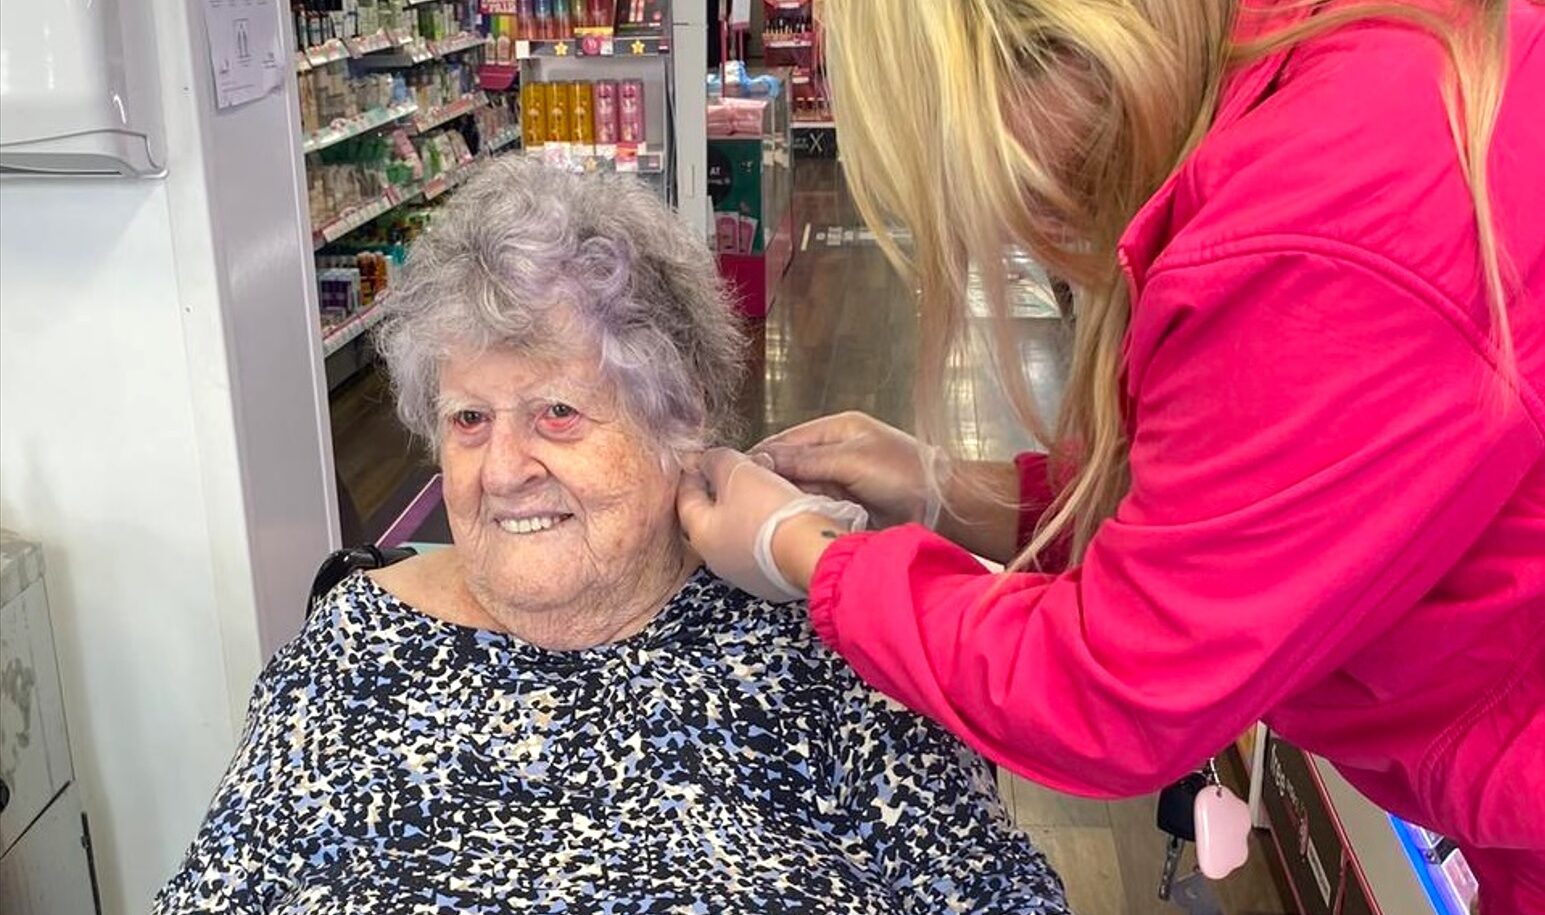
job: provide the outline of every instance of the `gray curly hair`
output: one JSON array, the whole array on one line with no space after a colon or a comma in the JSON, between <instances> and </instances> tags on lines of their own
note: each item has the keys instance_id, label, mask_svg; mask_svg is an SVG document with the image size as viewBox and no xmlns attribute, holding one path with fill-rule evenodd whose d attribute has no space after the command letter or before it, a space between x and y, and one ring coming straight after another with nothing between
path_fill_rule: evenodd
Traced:
<instances>
[{"instance_id":1,"label":"gray curly hair","mask_svg":"<svg viewBox=\"0 0 1545 915\"><path fill-rule=\"evenodd\" d=\"M413 245L401 275L382 303L384 318L374 335L395 389L398 413L407 428L436 448L440 439L438 408L440 365L454 348L508 346L539 354L565 350L565 329L578 325L599 339L603 376L615 385L624 410L666 456L722 442L731 435L745 340L708 247L641 182L625 174L572 175L512 155L492 161L460 190Z\"/></svg>"}]
</instances>

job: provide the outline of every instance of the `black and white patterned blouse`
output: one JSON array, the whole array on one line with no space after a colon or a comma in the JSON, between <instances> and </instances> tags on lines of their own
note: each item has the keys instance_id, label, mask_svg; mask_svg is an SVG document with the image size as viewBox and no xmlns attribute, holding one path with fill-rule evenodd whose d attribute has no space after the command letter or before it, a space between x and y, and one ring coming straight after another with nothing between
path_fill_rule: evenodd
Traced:
<instances>
[{"instance_id":1,"label":"black and white patterned blouse","mask_svg":"<svg viewBox=\"0 0 1545 915\"><path fill-rule=\"evenodd\" d=\"M868 688L812 633L803 606L769 606L699 570L646 630L625 641L578 652L545 651L507 635L448 624L407 607L360 573L340 583L298 638L274 656L257 684L245 735L181 869L156 899L158 913L505 913L747 915L778 913L1063 913L1060 882L1003 811L987 766L943 731Z\"/></svg>"}]
</instances>

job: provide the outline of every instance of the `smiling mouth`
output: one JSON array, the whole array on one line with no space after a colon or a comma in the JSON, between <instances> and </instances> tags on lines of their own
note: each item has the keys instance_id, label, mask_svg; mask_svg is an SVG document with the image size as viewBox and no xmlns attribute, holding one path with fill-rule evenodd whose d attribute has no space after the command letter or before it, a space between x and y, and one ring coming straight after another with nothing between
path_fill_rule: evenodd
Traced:
<instances>
[{"instance_id":1,"label":"smiling mouth","mask_svg":"<svg viewBox=\"0 0 1545 915\"><path fill-rule=\"evenodd\" d=\"M572 518L572 514L552 514L506 519L497 522L499 528L507 533L521 535L545 532Z\"/></svg>"}]
</instances>

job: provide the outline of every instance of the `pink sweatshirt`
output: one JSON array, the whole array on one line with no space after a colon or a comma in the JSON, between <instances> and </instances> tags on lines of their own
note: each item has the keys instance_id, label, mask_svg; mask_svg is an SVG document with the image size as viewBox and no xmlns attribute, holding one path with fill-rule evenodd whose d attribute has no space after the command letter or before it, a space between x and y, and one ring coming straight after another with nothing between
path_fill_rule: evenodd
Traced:
<instances>
[{"instance_id":1,"label":"pink sweatshirt","mask_svg":"<svg viewBox=\"0 0 1545 915\"><path fill-rule=\"evenodd\" d=\"M1545 846L1545 6L1518 1L1510 14L1509 82L1489 157L1495 215L1519 284L1510 309L1517 374L1499 373L1480 276L1473 214L1438 90L1445 59L1436 41L1408 27L1370 23L1341 30L1233 73L1209 137L1135 217L1119 248L1134 307L1125 360L1132 437L1130 494L1093 540L1082 563L1059 574L988 575L964 550L916 525L842 538L827 550L812 581L810 608L817 631L872 684L945 725L1001 765L1054 789L1101 797L1153 791L1217 752L1258 719L1333 763L1375 803L1461 841L1478 861L1490 911L1545 911ZM1051 498L1040 458L1021 457L1028 519ZM1272 29L1298 14L1280 7L1273 17L1244 15L1245 33Z\"/></svg>"}]
</instances>

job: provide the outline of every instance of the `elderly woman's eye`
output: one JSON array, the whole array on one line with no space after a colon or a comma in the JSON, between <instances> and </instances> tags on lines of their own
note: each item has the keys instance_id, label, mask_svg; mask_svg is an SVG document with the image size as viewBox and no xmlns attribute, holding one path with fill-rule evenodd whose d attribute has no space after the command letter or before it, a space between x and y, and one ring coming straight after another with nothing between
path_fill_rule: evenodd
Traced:
<instances>
[{"instance_id":1,"label":"elderly woman's eye","mask_svg":"<svg viewBox=\"0 0 1545 915\"><path fill-rule=\"evenodd\" d=\"M487 415L481 411L469 409L455 411L451 416L452 425L460 430L467 431L475 429L487 420Z\"/></svg>"},{"instance_id":2,"label":"elderly woman's eye","mask_svg":"<svg viewBox=\"0 0 1545 915\"><path fill-rule=\"evenodd\" d=\"M545 433L569 433L574 432L583 415L575 408L567 404L559 402L555 402L548 405L541 414L538 420L539 426Z\"/></svg>"}]
</instances>

